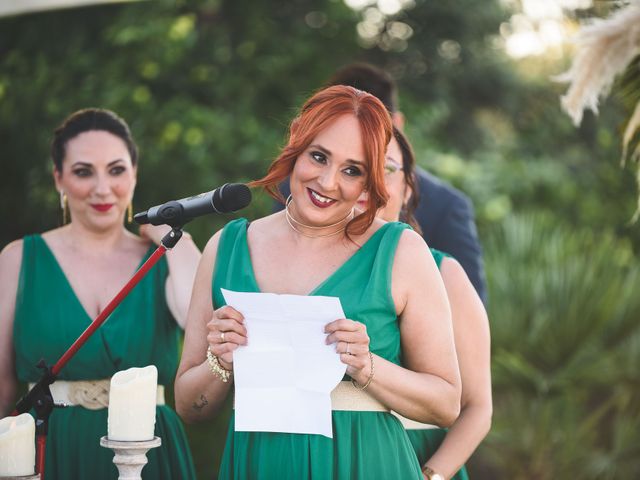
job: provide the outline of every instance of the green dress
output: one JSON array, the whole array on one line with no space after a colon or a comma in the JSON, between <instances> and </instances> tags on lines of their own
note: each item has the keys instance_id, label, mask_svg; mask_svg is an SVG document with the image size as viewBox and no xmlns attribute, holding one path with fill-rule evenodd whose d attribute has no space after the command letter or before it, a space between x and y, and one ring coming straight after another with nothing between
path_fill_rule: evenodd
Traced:
<instances>
[{"instance_id":1,"label":"green dress","mask_svg":"<svg viewBox=\"0 0 640 480\"><path fill-rule=\"evenodd\" d=\"M411 429L406 431L421 465L424 465L427 461L438 449L442 443L447 433L447 429L435 428L430 429ZM435 249L430 250L439 269L444 257L450 257L450 255ZM464 465L452 478L452 480L468 480L468 475Z\"/></svg>"},{"instance_id":2,"label":"green dress","mask_svg":"<svg viewBox=\"0 0 640 480\"><path fill-rule=\"evenodd\" d=\"M165 283L168 270L166 259L162 259L150 271L62 370L59 376L60 380L87 380L106 379L119 370L153 364L158 368L158 383L171 387L177 367L180 332L165 303ZM17 378L22 382L36 382L41 376L35 365L43 357L51 367L92 321L80 303L49 247L39 235L25 237L16 303L13 340L15 349ZM47 441L45 471L47 480L112 480L118 478L112 451L99 445L100 438L107 433L108 409L90 410L78 406L54 410L51 416ZM143 469L142 478L152 480L195 479L195 470L182 424L174 410L165 405L156 407L155 435L162 438L162 446L148 451L148 463ZM144 260L153 252L150 248Z\"/></svg>"},{"instance_id":3,"label":"green dress","mask_svg":"<svg viewBox=\"0 0 640 480\"><path fill-rule=\"evenodd\" d=\"M398 419L388 412L332 411L334 439L318 435L260 432L235 432L232 415L219 475L219 479L258 479L262 480L299 479L325 480L330 479L422 479L420 467L404 430ZM339 296L346 317L364 323L371 340L371 352L399 365L401 357L400 333L390 288L391 272L396 246L406 225L395 222L384 225L349 259L309 295ZM221 236L213 279L213 302L217 309L225 304L220 288L248 292L258 292L247 243L247 220L240 219L226 224Z\"/></svg>"}]
</instances>

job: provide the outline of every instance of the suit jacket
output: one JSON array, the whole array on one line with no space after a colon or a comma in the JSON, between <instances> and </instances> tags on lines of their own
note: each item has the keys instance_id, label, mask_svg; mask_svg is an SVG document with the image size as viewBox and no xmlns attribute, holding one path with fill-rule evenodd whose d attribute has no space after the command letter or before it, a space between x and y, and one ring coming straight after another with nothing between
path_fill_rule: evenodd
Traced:
<instances>
[{"instance_id":1,"label":"suit jacket","mask_svg":"<svg viewBox=\"0 0 640 480\"><path fill-rule=\"evenodd\" d=\"M424 239L431 248L435 248L451 255L461 264L482 300L486 305L486 290L481 248L477 234L472 203L463 193L418 167L416 171L420 201L415 213L415 217L422 230ZM290 194L288 179L279 186L285 198ZM275 202L274 211L282 210L283 206L279 202Z\"/></svg>"},{"instance_id":2,"label":"suit jacket","mask_svg":"<svg viewBox=\"0 0 640 480\"><path fill-rule=\"evenodd\" d=\"M420 200L414 215L422 230L424 239L430 247L450 254L461 264L482 300L486 304L487 296L481 246L477 234L472 203L463 193L422 169L418 167L416 173Z\"/></svg>"}]
</instances>

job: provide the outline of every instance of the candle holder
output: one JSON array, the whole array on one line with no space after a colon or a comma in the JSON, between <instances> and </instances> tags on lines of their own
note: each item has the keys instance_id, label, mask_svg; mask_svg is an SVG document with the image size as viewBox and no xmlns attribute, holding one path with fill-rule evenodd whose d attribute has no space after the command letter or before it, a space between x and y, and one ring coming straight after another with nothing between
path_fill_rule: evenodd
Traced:
<instances>
[{"instance_id":1,"label":"candle holder","mask_svg":"<svg viewBox=\"0 0 640 480\"><path fill-rule=\"evenodd\" d=\"M113 460L119 472L119 480L141 480L141 472L143 468L148 462L146 454L151 448L155 448L161 445L161 438L156 436L152 440L146 441L120 441L110 440L107 436L103 436L100 440L100 445L113 450L115 454Z\"/></svg>"},{"instance_id":2,"label":"candle holder","mask_svg":"<svg viewBox=\"0 0 640 480\"><path fill-rule=\"evenodd\" d=\"M34 474L36 475L16 476L0 476L0 480L40 480L40 477L41 478L39 474Z\"/></svg>"}]
</instances>

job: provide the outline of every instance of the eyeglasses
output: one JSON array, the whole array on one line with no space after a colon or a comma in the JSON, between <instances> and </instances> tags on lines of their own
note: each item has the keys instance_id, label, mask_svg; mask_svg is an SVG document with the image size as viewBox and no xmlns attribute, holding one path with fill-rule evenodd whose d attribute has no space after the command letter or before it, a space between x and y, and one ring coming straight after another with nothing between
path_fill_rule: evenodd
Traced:
<instances>
[{"instance_id":1,"label":"eyeglasses","mask_svg":"<svg viewBox=\"0 0 640 480\"><path fill-rule=\"evenodd\" d=\"M388 177L392 175L398 171L402 171L403 167L399 164L395 162L388 160L387 160L384 167L385 171L385 176Z\"/></svg>"}]
</instances>

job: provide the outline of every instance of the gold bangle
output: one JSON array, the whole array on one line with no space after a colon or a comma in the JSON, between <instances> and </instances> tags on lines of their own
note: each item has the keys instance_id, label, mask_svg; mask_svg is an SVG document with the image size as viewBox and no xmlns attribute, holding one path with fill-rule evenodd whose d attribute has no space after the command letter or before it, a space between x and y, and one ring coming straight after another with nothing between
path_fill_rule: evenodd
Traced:
<instances>
[{"instance_id":1,"label":"gold bangle","mask_svg":"<svg viewBox=\"0 0 640 480\"><path fill-rule=\"evenodd\" d=\"M371 371L366 383L362 386L358 385L356 381L355 381L352 377L351 382L356 389L361 390L365 390L371 383L374 376L374 362L373 355L371 351L368 351L369 354L371 366Z\"/></svg>"},{"instance_id":2,"label":"gold bangle","mask_svg":"<svg viewBox=\"0 0 640 480\"><path fill-rule=\"evenodd\" d=\"M443 476L436 472L427 465L425 464L422 468L421 470L428 480L444 480Z\"/></svg>"},{"instance_id":3,"label":"gold bangle","mask_svg":"<svg viewBox=\"0 0 640 480\"><path fill-rule=\"evenodd\" d=\"M211 351L210 345L207 349L206 356L210 371L222 381L222 382L227 383L232 373L232 371L225 368L221 365L218 359Z\"/></svg>"}]
</instances>

